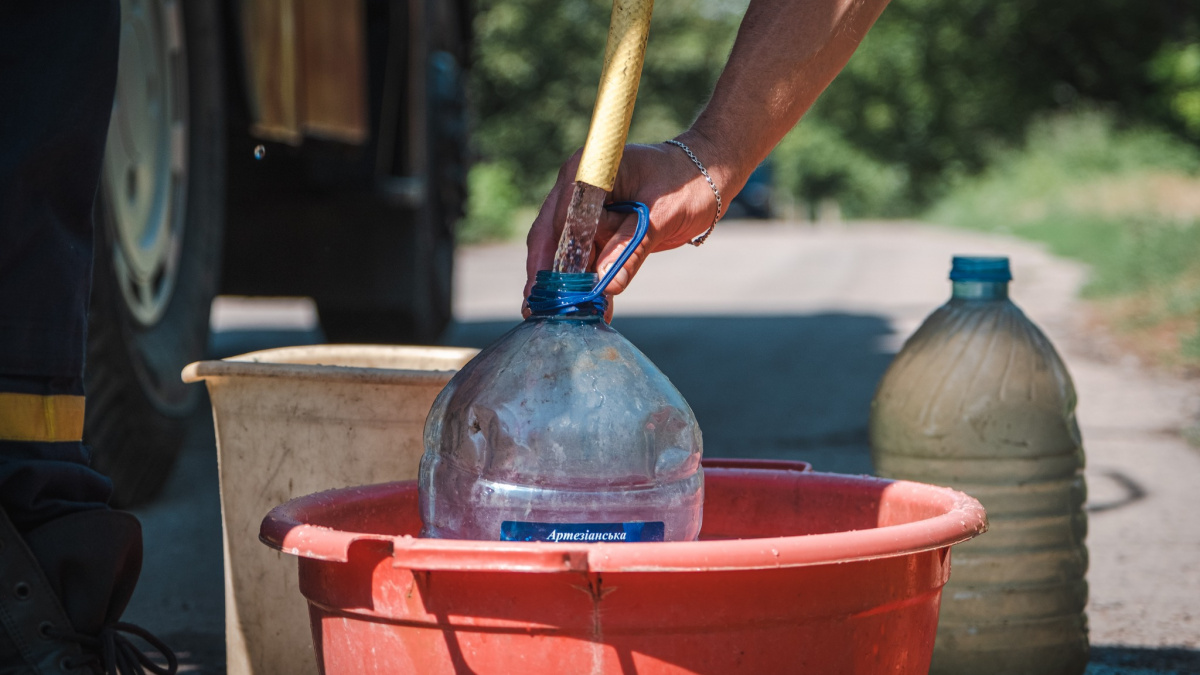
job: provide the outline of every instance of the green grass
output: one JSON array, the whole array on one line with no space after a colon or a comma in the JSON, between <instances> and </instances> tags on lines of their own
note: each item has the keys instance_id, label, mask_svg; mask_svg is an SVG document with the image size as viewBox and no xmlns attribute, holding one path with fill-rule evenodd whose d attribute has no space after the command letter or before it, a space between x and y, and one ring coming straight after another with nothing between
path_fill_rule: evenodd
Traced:
<instances>
[{"instance_id":1,"label":"green grass","mask_svg":"<svg viewBox=\"0 0 1200 675\"><path fill-rule=\"evenodd\" d=\"M988 170L979 176L959 180L928 216L935 222L1012 234L1045 243L1052 253L1086 262L1092 270L1083 295L1099 302L1120 331L1134 338L1171 331L1172 352L1152 355L1167 363L1200 364L1200 177L1200 152L1196 147L1164 133L1143 129L1119 130L1103 115L1091 113L1043 121L1031 129L1024 147L995 152Z\"/></svg>"}]
</instances>

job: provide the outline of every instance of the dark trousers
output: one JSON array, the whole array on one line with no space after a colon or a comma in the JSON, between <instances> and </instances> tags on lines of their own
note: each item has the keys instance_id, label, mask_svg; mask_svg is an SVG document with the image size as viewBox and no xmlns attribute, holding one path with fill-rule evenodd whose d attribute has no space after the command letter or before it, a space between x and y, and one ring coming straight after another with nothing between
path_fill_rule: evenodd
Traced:
<instances>
[{"instance_id":1,"label":"dark trousers","mask_svg":"<svg viewBox=\"0 0 1200 675\"><path fill-rule=\"evenodd\" d=\"M93 248L93 211L116 79L120 21L119 0L40 0L0 2L0 392L46 395L82 395ZM112 488L108 480L90 468L88 452L82 442L33 443L0 440L0 504L22 532L79 509L104 508Z\"/></svg>"}]
</instances>

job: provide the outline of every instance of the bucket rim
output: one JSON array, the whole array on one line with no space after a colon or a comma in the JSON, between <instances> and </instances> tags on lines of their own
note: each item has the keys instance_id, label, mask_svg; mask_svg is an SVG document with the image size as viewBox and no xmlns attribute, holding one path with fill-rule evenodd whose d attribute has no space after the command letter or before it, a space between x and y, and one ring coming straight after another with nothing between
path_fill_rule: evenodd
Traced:
<instances>
[{"instance_id":1,"label":"bucket rim","mask_svg":"<svg viewBox=\"0 0 1200 675\"><path fill-rule=\"evenodd\" d=\"M183 382L190 383L225 377L283 378L304 380L317 379L327 382L350 382L383 384L444 383L480 351L474 348L419 345L327 344L275 348L247 353L219 360L195 361L184 368L181 374ZM361 357L375 354L381 359L406 355L445 361L446 369L413 369L340 365L336 361L344 361L353 356Z\"/></svg>"},{"instance_id":2,"label":"bucket rim","mask_svg":"<svg viewBox=\"0 0 1200 675\"><path fill-rule=\"evenodd\" d=\"M289 555L333 562L349 562L351 547L359 542L374 541L390 546L394 566L423 571L536 572L715 572L802 567L895 557L944 548L964 542L988 530L986 513L976 498L948 488L907 481L798 470L782 470L711 467L705 470L707 480L730 480L755 474L775 480L822 482L862 488L866 483L881 488L881 495L894 492L898 498L918 496L937 503L945 512L933 517L902 524L828 533L758 538L642 543L562 543L443 540L336 530L307 523L307 515L338 505L396 497L418 490L415 480L338 489L300 497L276 507L263 519L259 539L264 544Z\"/></svg>"}]
</instances>

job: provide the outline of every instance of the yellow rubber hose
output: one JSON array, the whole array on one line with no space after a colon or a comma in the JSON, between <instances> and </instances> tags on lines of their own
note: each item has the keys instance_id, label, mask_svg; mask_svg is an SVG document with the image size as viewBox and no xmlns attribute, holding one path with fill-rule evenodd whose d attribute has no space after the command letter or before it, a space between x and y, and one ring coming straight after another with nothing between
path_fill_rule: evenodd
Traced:
<instances>
[{"instance_id":1,"label":"yellow rubber hose","mask_svg":"<svg viewBox=\"0 0 1200 675\"><path fill-rule=\"evenodd\" d=\"M575 181L603 188L606 192L612 190L628 133L641 75L654 0L614 0L602 74L591 123Z\"/></svg>"}]
</instances>

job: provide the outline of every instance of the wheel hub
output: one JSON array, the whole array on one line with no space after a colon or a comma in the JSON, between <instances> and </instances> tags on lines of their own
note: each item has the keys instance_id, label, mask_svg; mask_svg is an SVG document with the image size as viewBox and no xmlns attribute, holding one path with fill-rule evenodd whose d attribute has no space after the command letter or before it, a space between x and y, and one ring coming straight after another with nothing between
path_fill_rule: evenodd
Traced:
<instances>
[{"instance_id":1,"label":"wheel hub","mask_svg":"<svg viewBox=\"0 0 1200 675\"><path fill-rule=\"evenodd\" d=\"M176 0L122 0L122 22L118 79L104 162L103 183L106 194L116 280L131 315L144 326L155 325L167 308L175 284L184 224L188 147L187 78L181 9Z\"/></svg>"}]
</instances>

